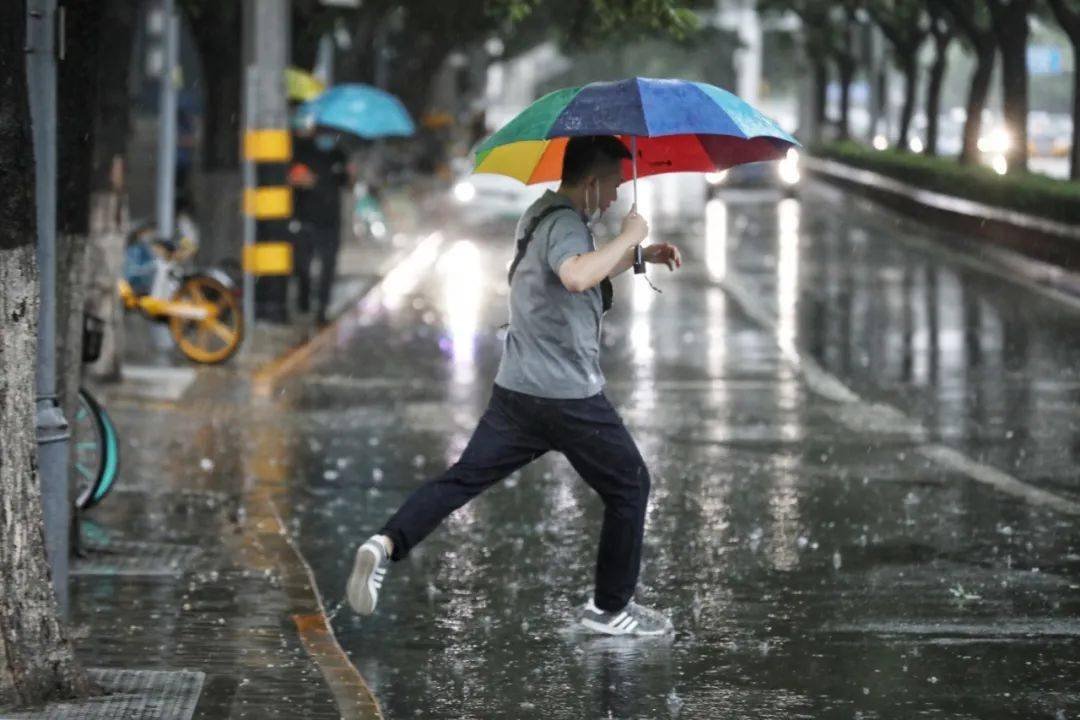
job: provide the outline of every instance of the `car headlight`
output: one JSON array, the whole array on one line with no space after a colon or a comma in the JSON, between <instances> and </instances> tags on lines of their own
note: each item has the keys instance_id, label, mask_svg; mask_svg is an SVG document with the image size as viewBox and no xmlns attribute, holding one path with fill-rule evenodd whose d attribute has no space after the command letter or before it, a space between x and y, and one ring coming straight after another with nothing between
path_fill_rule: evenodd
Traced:
<instances>
[{"instance_id":1,"label":"car headlight","mask_svg":"<svg viewBox=\"0 0 1080 720\"><path fill-rule=\"evenodd\" d=\"M728 173L727 169L722 171L706 173L705 175L705 179L708 184L714 186L719 185L723 183Z\"/></svg>"},{"instance_id":2,"label":"car headlight","mask_svg":"<svg viewBox=\"0 0 1080 720\"><path fill-rule=\"evenodd\" d=\"M777 166L777 170L781 181L788 185L795 185L801 180L801 174L799 168L799 153L793 148L788 150L784 159L779 162Z\"/></svg>"},{"instance_id":3,"label":"car headlight","mask_svg":"<svg viewBox=\"0 0 1080 720\"><path fill-rule=\"evenodd\" d=\"M461 181L454 186L453 193L458 202L463 203L469 203L476 197L476 188L470 181Z\"/></svg>"}]
</instances>

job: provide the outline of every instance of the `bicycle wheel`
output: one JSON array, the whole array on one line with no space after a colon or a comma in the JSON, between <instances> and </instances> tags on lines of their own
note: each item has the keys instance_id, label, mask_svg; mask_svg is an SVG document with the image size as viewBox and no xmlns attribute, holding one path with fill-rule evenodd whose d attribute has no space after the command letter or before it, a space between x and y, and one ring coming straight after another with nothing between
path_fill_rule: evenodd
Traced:
<instances>
[{"instance_id":1,"label":"bicycle wheel","mask_svg":"<svg viewBox=\"0 0 1080 720\"><path fill-rule=\"evenodd\" d=\"M205 307L211 311L208 317L200 320L174 316L170 317L170 329L172 337L183 354L193 361L206 364L220 363L231 357L239 348L243 335L243 320L238 299L222 282L208 275L194 275L185 279L181 287L172 298L174 302L182 302Z\"/></svg>"},{"instance_id":2,"label":"bicycle wheel","mask_svg":"<svg viewBox=\"0 0 1080 720\"><path fill-rule=\"evenodd\" d=\"M115 427L105 410L85 388L79 388L78 405L71 427L72 441L74 445L74 469L76 473L76 506L80 509L90 508L102 500L112 487L119 470L119 448Z\"/></svg>"}]
</instances>

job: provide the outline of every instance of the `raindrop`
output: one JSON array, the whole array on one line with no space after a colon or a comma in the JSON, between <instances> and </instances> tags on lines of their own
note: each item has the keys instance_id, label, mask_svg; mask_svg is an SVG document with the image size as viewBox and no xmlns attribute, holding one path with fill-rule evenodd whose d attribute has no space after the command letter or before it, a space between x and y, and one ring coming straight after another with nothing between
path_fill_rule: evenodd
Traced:
<instances>
[{"instance_id":1,"label":"raindrop","mask_svg":"<svg viewBox=\"0 0 1080 720\"><path fill-rule=\"evenodd\" d=\"M214 466L213 460L205 456L200 462L201 469L205 472L209 472L213 470Z\"/></svg>"},{"instance_id":2,"label":"raindrop","mask_svg":"<svg viewBox=\"0 0 1080 720\"><path fill-rule=\"evenodd\" d=\"M413 457L413 465L418 468L423 467L427 459L421 454L419 454Z\"/></svg>"},{"instance_id":3,"label":"raindrop","mask_svg":"<svg viewBox=\"0 0 1080 720\"><path fill-rule=\"evenodd\" d=\"M673 688L666 698L666 704L671 717L675 718L679 717L683 705L683 701L676 693Z\"/></svg>"},{"instance_id":4,"label":"raindrop","mask_svg":"<svg viewBox=\"0 0 1080 720\"><path fill-rule=\"evenodd\" d=\"M350 459L342 457L337 459L336 463L338 468L344 470L350 463Z\"/></svg>"},{"instance_id":5,"label":"raindrop","mask_svg":"<svg viewBox=\"0 0 1080 720\"><path fill-rule=\"evenodd\" d=\"M833 553L833 566L835 570L840 570L842 566L842 557L839 549Z\"/></svg>"},{"instance_id":6,"label":"raindrop","mask_svg":"<svg viewBox=\"0 0 1080 720\"><path fill-rule=\"evenodd\" d=\"M332 481L338 479L339 475L338 471L330 469L327 469L323 474L324 479Z\"/></svg>"},{"instance_id":7,"label":"raindrop","mask_svg":"<svg viewBox=\"0 0 1080 720\"><path fill-rule=\"evenodd\" d=\"M383 471L379 468L374 468L372 471L372 478L373 482L378 483L382 481L384 476Z\"/></svg>"},{"instance_id":8,"label":"raindrop","mask_svg":"<svg viewBox=\"0 0 1080 720\"><path fill-rule=\"evenodd\" d=\"M797 539L797 545L799 549L804 549L808 546L810 542L808 538L804 536L799 536Z\"/></svg>"}]
</instances>

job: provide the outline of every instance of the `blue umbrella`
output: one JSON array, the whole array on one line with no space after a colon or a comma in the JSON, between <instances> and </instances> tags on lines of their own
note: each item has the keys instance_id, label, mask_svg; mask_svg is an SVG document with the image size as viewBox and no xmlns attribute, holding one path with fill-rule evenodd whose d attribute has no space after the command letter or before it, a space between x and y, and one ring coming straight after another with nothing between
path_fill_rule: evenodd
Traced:
<instances>
[{"instance_id":1,"label":"blue umbrella","mask_svg":"<svg viewBox=\"0 0 1080 720\"><path fill-rule=\"evenodd\" d=\"M344 84L333 87L318 97L303 104L296 111L294 122L298 127L315 125L337 129L367 139L372 139L390 136L412 136L415 132L415 126L406 109L396 97L375 87L361 84Z\"/></svg>"}]
</instances>

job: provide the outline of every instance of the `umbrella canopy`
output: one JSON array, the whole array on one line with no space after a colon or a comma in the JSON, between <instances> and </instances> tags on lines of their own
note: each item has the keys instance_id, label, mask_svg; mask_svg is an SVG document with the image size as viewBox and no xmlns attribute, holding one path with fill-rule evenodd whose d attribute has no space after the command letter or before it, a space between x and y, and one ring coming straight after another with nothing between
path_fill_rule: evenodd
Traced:
<instances>
[{"instance_id":1,"label":"umbrella canopy","mask_svg":"<svg viewBox=\"0 0 1080 720\"><path fill-rule=\"evenodd\" d=\"M536 101L481 145L476 152L475 172L508 175L528 184L557 181L561 175L563 154L569 137L588 135L615 135L636 152L636 169L630 161L623 162L623 178L674 172L714 172L745 163L784 158L787 150L800 144L766 116L730 92L705 83L668 79L633 78L621 81L596 83L555 91Z\"/></svg>"},{"instance_id":2,"label":"umbrella canopy","mask_svg":"<svg viewBox=\"0 0 1080 720\"><path fill-rule=\"evenodd\" d=\"M285 69L285 81L288 100L304 102L314 99L323 93L326 89L325 83L309 73L296 67L290 67Z\"/></svg>"},{"instance_id":3,"label":"umbrella canopy","mask_svg":"<svg viewBox=\"0 0 1080 720\"><path fill-rule=\"evenodd\" d=\"M298 125L315 125L341 130L366 139L372 139L390 136L412 136L415 132L415 127L411 118L401 102L394 96L377 88L361 84L344 84L333 87L318 97L301 105L297 111L293 121Z\"/></svg>"}]
</instances>

